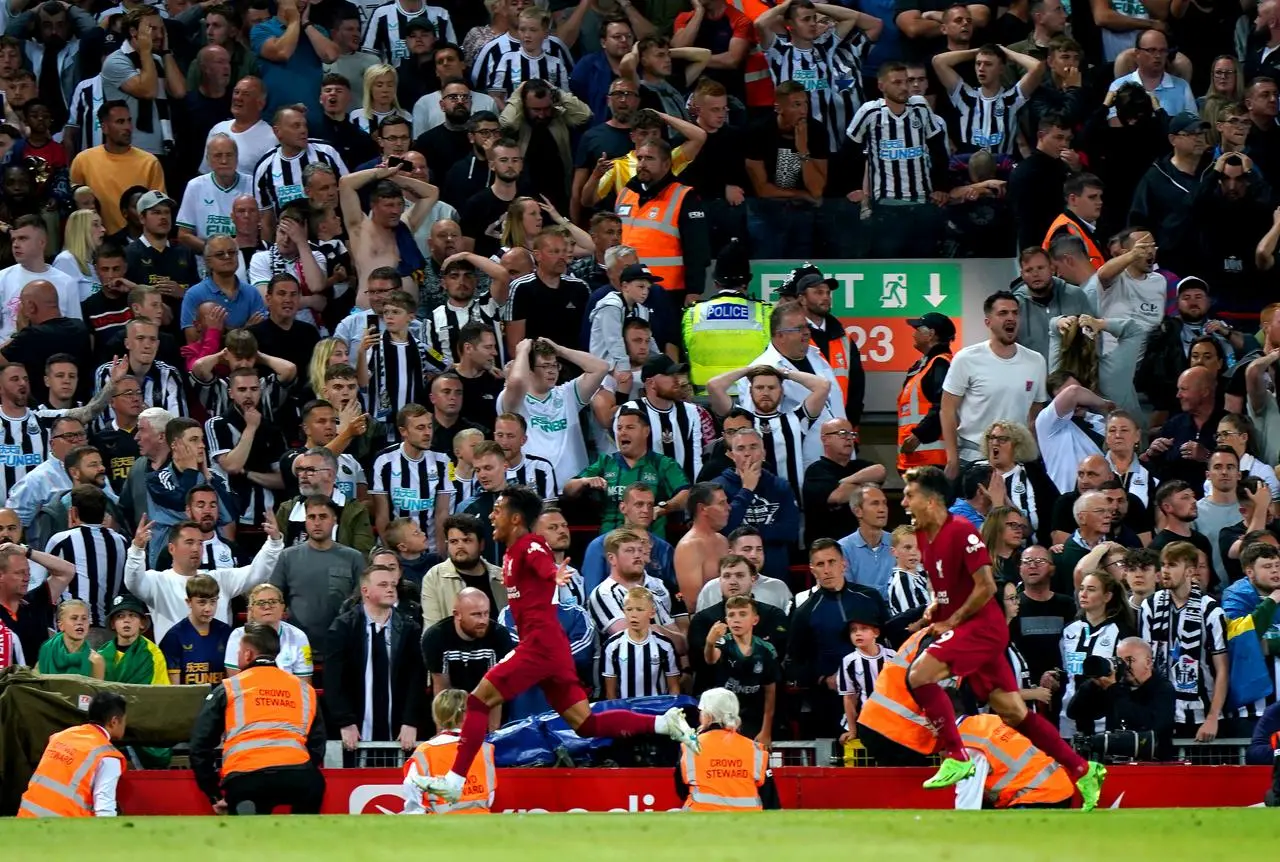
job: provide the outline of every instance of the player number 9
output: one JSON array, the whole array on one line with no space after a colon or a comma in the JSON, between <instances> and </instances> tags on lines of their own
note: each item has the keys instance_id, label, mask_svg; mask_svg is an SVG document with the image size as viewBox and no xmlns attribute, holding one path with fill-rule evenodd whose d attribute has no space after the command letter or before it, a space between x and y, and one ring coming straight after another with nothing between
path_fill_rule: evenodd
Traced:
<instances>
[{"instance_id":1,"label":"player number 9","mask_svg":"<svg viewBox=\"0 0 1280 862\"><path fill-rule=\"evenodd\" d=\"M893 332L890 327L883 325L877 325L872 327L869 332L858 325L850 325L845 329L864 362L887 363L891 361L894 355L893 338ZM863 352L864 346L868 347L867 351Z\"/></svg>"}]
</instances>

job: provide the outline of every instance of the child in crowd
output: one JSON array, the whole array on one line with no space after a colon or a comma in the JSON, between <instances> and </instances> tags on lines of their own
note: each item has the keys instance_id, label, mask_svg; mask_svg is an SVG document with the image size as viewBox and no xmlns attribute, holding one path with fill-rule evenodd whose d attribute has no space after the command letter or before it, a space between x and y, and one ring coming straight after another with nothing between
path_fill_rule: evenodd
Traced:
<instances>
[{"instance_id":1,"label":"child in crowd","mask_svg":"<svg viewBox=\"0 0 1280 862\"><path fill-rule=\"evenodd\" d=\"M402 578L411 581L420 588L427 570L442 561L439 556L427 553L427 538L416 519L403 517L390 521L383 535L384 546L393 551L399 563Z\"/></svg>"},{"instance_id":2,"label":"child in crowd","mask_svg":"<svg viewBox=\"0 0 1280 862\"><path fill-rule=\"evenodd\" d=\"M407 292L396 290L388 298L381 316L385 331L380 333L372 326L367 330L360 346L357 369L359 385L368 391L370 411L378 419L387 423L387 443L398 442L394 419L407 404L430 404L427 377L443 371L448 364L443 356L413 335L410 330L417 309L416 301Z\"/></svg>"},{"instance_id":3,"label":"child in crowd","mask_svg":"<svg viewBox=\"0 0 1280 862\"><path fill-rule=\"evenodd\" d=\"M228 624L215 618L220 592L218 582L207 575L196 575L186 581L186 590L189 615L170 629L161 640L160 649L165 658L170 683L180 685L217 685L225 675L223 659L232 630Z\"/></svg>"},{"instance_id":4,"label":"child in crowd","mask_svg":"<svg viewBox=\"0 0 1280 862\"><path fill-rule=\"evenodd\" d=\"M1157 587L1160 565L1160 552L1147 548L1128 550L1123 562L1124 575L1123 580L1129 591L1128 602L1133 609L1140 610L1145 599L1155 593Z\"/></svg>"},{"instance_id":5,"label":"child in crowd","mask_svg":"<svg viewBox=\"0 0 1280 862\"><path fill-rule=\"evenodd\" d=\"M120 595L115 598L108 613L107 622L115 637L101 648L101 654L106 667L106 680L112 682L148 685L170 684L165 658L157 645L142 635L146 626L148 611L143 603L131 595Z\"/></svg>"},{"instance_id":6,"label":"child in crowd","mask_svg":"<svg viewBox=\"0 0 1280 862\"><path fill-rule=\"evenodd\" d=\"M837 677L837 690L843 699L845 716L842 722L847 731L839 738L843 744L856 736L856 723L858 714L873 691L875 682L885 663L896 655L895 651L879 643L880 630L878 625L871 621L856 619L849 621L849 636L854 649L843 658Z\"/></svg>"},{"instance_id":7,"label":"child in crowd","mask_svg":"<svg viewBox=\"0 0 1280 862\"><path fill-rule=\"evenodd\" d=\"M489 93L499 104L503 104L527 81L535 78L544 80L554 88L565 91L569 88L569 73L563 61L546 53L546 44L550 31L551 15L544 9L533 6L521 10L517 20L517 34L520 45L519 51L503 55L496 65L487 86Z\"/></svg>"},{"instance_id":8,"label":"child in crowd","mask_svg":"<svg viewBox=\"0 0 1280 862\"><path fill-rule=\"evenodd\" d=\"M930 597L928 576L920 569L921 556L914 529L909 525L901 525L891 533L891 551L895 560L895 566L891 574L888 591L889 610L891 617L928 604Z\"/></svg>"},{"instance_id":9,"label":"child in crowd","mask_svg":"<svg viewBox=\"0 0 1280 862\"><path fill-rule=\"evenodd\" d=\"M656 696L665 694L678 695L681 676L675 646L665 635L653 629L652 620L657 608L651 592L643 587L633 587L627 593L623 608L627 627L610 637L604 648L603 678L606 699Z\"/></svg>"},{"instance_id":10,"label":"child in crowd","mask_svg":"<svg viewBox=\"0 0 1280 862\"><path fill-rule=\"evenodd\" d=\"M103 680L105 675L105 663L101 655L92 649L86 640L90 624L90 610L86 603L77 599L70 599L60 603L57 609L56 618L57 633L42 645L38 653L37 670L43 674L77 674Z\"/></svg>"},{"instance_id":11,"label":"child in crowd","mask_svg":"<svg viewBox=\"0 0 1280 862\"><path fill-rule=\"evenodd\" d=\"M449 479L453 487L453 514L463 511L464 506L480 491L475 479L475 470L473 460L474 446L484 440L484 432L475 428L467 428L458 432L454 439L453 446L454 461L451 465Z\"/></svg>"},{"instance_id":12,"label":"child in crowd","mask_svg":"<svg viewBox=\"0 0 1280 862\"><path fill-rule=\"evenodd\" d=\"M764 744L770 743L775 709L777 683L781 678L781 665L774 647L754 634L754 628L760 623L755 599L739 595L725 600L725 621L715 623L711 628L704 646L704 660L715 669L715 686L725 688L737 694L741 721L739 732Z\"/></svg>"}]
</instances>

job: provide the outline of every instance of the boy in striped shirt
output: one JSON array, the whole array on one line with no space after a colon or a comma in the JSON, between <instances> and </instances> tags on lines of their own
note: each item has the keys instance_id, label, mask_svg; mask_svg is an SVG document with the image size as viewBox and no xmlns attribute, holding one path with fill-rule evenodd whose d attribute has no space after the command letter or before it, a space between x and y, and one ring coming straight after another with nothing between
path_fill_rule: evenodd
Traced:
<instances>
[{"instance_id":1,"label":"boy in striped shirt","mask_svg":"<svg viewBox=\"0 0 1280 862\"><path fill-rule=\"evenodd\" d=\"M642 697L679 694L681 673L675 648L671 640L653 628L653 618L656 612L656 603L650 591L643 587L633 587L627 593L623 608L627 627L611 637L605 645L602 675L606 699Z\"/></svg>"},{"instance_id":2,"label":"boy in striped shirt","mask_svg":"<svg viewBox=\"0 0 1280 862\"><path fill-rule=\"evenodd\" d=\"M781 666L774 647L754 634L754 628L760 622L755 599L745 595L731 596L725 603L725 621L715 623L709 632L704 647L704 661L715 670L715 684L735 693L738 698L741 723L738 731L766 746L770 743L775 709L777 683L781 676Z\"/></svg>"},{"instance_id":3,"label":"boy in striped shirt","mask_svg":"<svg viewBox=\"0 0 1280 862\"><path fill-rule=\"evenodd\" d=\"M843 698L846 730L839 739L842 744L856 737L857 716L874 689L876 679L887 661L896 655L895 651L879 644L880 629L874 622L856 619L849 621L849 637L855 649L843 658L837 677L837 692Z\"/></svg>"},{"instance_id":4,"label":"boy in striped shirt","mask_svg":"<svg viewBox=\"0 0 1280 862\"><path fill-rule=\"evenodd\" d=\"M888 585L888 600L890 617L895 617L906 612L928 604L931 596L927 575L920 568L921 556L914 529L911 525L902 525L891 533L891 553L896 561Z\"/></svg>"}]
</instances>

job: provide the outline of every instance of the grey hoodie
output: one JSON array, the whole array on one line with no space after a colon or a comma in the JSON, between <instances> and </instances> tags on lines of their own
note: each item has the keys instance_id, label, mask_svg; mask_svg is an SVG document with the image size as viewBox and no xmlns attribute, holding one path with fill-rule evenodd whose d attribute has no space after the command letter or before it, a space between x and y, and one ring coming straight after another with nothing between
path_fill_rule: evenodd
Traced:
<instances>
[{"instance_id":1,"label":"grey hoodie","mask_svg":"<svg viewBox=\"0 0 1280 862\"><path fill-rule=\"evenodd\" d=\"M1082 288L1069 284L1055 275L1051 281L1052 291L1051 300L1045 305L1033 299L1030 288L1020 279L1015 280L1010 287L1018 300L1020 308L1020 324L1016 342L1023 346L1036 351L1046 358L1050 355L1049 321L1054 317L1067 316L1077 316L1081 314L1097 315L1096 305Z\"/></svg>"}]
</instances>

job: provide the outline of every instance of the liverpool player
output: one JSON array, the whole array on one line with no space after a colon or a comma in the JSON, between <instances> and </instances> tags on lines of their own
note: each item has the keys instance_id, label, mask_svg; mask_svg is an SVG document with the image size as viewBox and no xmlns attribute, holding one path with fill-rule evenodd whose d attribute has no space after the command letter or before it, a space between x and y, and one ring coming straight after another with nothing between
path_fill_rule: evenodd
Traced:
<instances>
[{"instance_id":1,"label":"liverpool player","mask_svg":"<svg viewBox=\"0 0 1280 862\"><path fill-rule=\"evenodd\" d=\"M912 695L932 724L945 758L938 772L923 785L929 789L951 786L975 773L957 729L953 706L937 683L953 676L959 677L1007 723L1063 766L1078 784L1086 811L1096 806L1106 772L1100 763L1088 762L1075 753L1048 721L1027 709L1019 693L1019 685L1005 656L1008 644L1008 628L998 602L988 550L968 521L948 513L946 499L950 482L938 467L918 467L907 470L903 506L913 519L922 562L932 585L934 600L925 613L930 643L909 668L908 682Z\"/></svg>"},{"instance_id":2,"label":"liverpool player","mask_svg":"<svg viewBox=\"0 0 1280 862\"><path fill-rule=\"evenodd\" d=\"M541 512L542 500L536 492L526 486L510 486L500 491L490 516L495 540L508 546L503 563L503 580L520 639L515 651L491 669L469 696L455 760L450 773L444 776L416 776L412 779L420 789L452 803L459 799L468 771L485 738L491 710L537 684L549 703L581 737L612 737L651 733L669 736L698 753L700 740L678 706L657 717L623 710L592 713L575 668L569 644L555 609L559 586L569 583L571 572L567 560L558 566L544 538L531 531Z\"/></svg>"}]
</instances>

